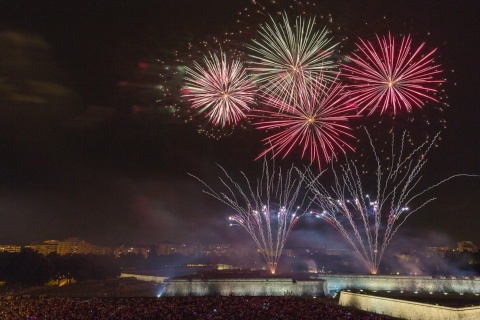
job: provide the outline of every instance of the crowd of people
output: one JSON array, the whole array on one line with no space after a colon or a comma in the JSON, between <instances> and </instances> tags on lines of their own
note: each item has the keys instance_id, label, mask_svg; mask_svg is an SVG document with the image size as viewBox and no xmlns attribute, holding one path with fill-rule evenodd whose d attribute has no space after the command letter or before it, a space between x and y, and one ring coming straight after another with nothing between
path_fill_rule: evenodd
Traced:
<instances>
[{"instance_id":1,"label":"crowd of people","mask_svg":"<svg viewBox=\"0 0 480 320\"><path fill-rule=\"evenodd\" d=\"M11 320L23 319L34 320L78 320L107 319L124 320L137 319L141 320L154 319L225 319L324 319L328 320L357 319L365 320L392 319L389 317L360 311L342 307L335 304L312 298L290 297L175 297L149 298L66 298L44 297L23 297L0 298L0 319Z\"/></svg>"}]
</instances>

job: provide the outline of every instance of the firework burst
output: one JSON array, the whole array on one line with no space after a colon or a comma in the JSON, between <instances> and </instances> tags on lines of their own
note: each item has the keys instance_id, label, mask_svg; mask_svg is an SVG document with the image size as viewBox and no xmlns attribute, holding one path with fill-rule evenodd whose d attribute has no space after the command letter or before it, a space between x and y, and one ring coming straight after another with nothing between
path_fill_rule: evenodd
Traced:
<instances>
[{"instance_id":1,"label":"firework burst","mask_svg":"<svg viewBox=\"0 0 480 320\"><path fill-rule=\"evenodd\" d=\"M321 168L321 161L327 162L336 157L335 152L340 151L344 152L348 149L353 150L353 147L346 142L346 138L353 138L348 125L349 118L356 116L354 107L348 103L344 94L344 86L336 82L324 87L321 74L315 81L305 82L297 90L295 100L291 103L287 103L277 97L265 97L265 105L269 106L271 110L262 111L262 115L252 115L259 120L253 124L259 129L270 130L274 133L263 140L267 148L257 159L271 152L284 155L284 157L294 149L302 149L302 158L309 156L311 164L316 161Z\"/></svg>"},{"instance_id":2,"label":"firework burst","mask_svg":"<svg viewBox=\"0 0 480 320\"><path fill-rule=\"evenodd\" d=\"M441 72L439 65L434 63L434 50L424 53L424 42L416 49L412 48L412 41L410 35L402 37L399 44L389 33L388 37L377 37L377 44L360 39L356 45L358 49L356 53L352 53L348 58L352 64L344 64L343 68L347 78L352 81L350 93L352 101L358 105L361 112L368 110L368 114L373 114L378 108L383 113L390 111L394 114L403 109L409 112L415 107L422 108L426 101L439 102L435 96L438 85L445 80L437 78Z\"/></svg>"},{"instance_id":3,"label":"firework burst","mask_svg":"<svg viewBox=\"0 0 480 320\"><path fill-rule=\"evenodd\" d=\"M304 181L299 171L292 166L284 175L281 170L276 171L275 166L270 167L265 158L262 175L256 179L256 185L252 185L250 179L242 172L244 186L237 182L222 168L225 178L218 177L226 191L216 192L202 180L192 175L205 186L204 192L233 209L237 213L229 217L232 225L238 225L244 228L252 238L265 260L271 273L275 273L280 257L289 234L298 220L308 209L308 204L305 210L300 209L306 204L307 194Z\"/></svg>"},{"instance_id":4,"label":"firework burst","mask_svg":"<svg viewBox=\"0 0 480 320\"><path fill-rule=\"evenodd\" d=\"M436 198L432 198L422 201L418 198L428 191L455 177L475 175L461 174L453 175L423 190L418 190L418 186L422 177L420 173L427 161L426 155L434 145L439 135L438 134L430 141L426 141L411 152L405 151L406 139L405 132L398 147L393 136L391 147L391 156L386 158L387 162L383 164L374 148L372 140L367 132L377 165L377 170L373 173L376 177L376 195L371 196L365 192L362 182L364 178L353 160L347 160L345 165L340 165L340 170L333 170L335 184L328 188L319 182L319 177L309 171L305 179L315 196L314 202L321 210L316 216L332 225L350 244L361 258L368 269L373 275L378 272L381 260L393 236L409 216ZM408 208L416 199L421 203L414 208Z\"/></svg>"},{"instance_id":5,"label":"firework burst","mask_svg":"<svg viewBox=\"0 0 480 320\"><path fill-rule=\"evenodd\" d=\"M186 74L184 79L186 84L183 89L185 98L189 100L193 109L197 110L197 114L204 115L213 125L224 127L230 125L234 125L246 116L245 113L251 110L249 105L254 103L255 86L251 78L249 78L244 67L239 60L235 60L228 64L225 53L220 53L220 57L211 52L209 55L204 57L204 66L194 61L194 69L186 68Z\"/></svg>"},{"instance_id":6,"label":"firework burst","mask_svg":"<svg viewBox=\"0 0 480 320\"><path fill-rule=\"evenodd\" d=\"M307 19L301 16L297 18L292 27L287 15L283 14L281 23L276 23L272 17L270 23L260 27L258 40L253 40L253 45L246 45L253 52L249 55L252 60L250 68L262 93L267 96L275 96L289 104L294 98L296 91L301 84L308 80L315 81L320 73L327 74L321 80L330 80L334 78L329 72L337 66L331 58L334 49L337 44L333 43L328 31L324 28L323 30L315 30L316 23L314 18Z\"/></svg>"}]
</instances>

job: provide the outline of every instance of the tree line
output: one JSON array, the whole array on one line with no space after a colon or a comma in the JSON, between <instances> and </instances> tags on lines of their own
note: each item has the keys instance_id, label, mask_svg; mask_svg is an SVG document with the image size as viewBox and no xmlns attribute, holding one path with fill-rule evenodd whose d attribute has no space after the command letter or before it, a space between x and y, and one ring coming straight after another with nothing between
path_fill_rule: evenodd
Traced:
<instances>
[{"instance_id":1,"label":"tree line","mask_svg":"<svg viewBox=\"0 0 480 320\"><path fill-rule=\"evenodd\" d=\"M46 256L29 249L24 249L20 252L16 253L0 252L0 282L5 282L7 286L29 287L32 286L43 285L50 281L65 279L74 279L79 282L90 280L104 280L116 277L120 275L120 269L113 256L87 255L76 254L74 255L60 255L53 253Z\"/></svg>"}]
</instances>

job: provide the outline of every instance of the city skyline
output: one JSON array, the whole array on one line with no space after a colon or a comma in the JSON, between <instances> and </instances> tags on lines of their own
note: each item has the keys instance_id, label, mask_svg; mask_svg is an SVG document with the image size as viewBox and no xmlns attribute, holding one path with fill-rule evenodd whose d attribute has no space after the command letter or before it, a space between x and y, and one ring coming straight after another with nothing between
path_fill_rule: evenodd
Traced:
<instances>
[{"instance_id":1,"label":"city skyline","mask_svg":"<svg viewBox=\"0 0 480 320\"><path fill-rule=\"evenodd\" d=\"M0 252L20 252L22 248L34 250L46 255L55 252L62 255L75 253L86 254L90 253L97 254L111 254L118 255L115 250L122 254L129 253L141 254L147 257L148 255L144 249L155 249L158 255L168 255L174 253L180 253L187 254L191 251L206 250L226 250L245 247L249 247L253 253L255 250L255 243L246 244L240 244L236 242L208 243L210 242L193 242L162 240L148 244L124 243L108 246L96 243L92 243L87 240L71 236L61 240L52 239L32 241L28 244L8 243L0 243ZM452 250L478 252L478 247L470 240L459 239L453 242L440 244L417 242L411 243L410 247L405 244L402 246L393 248L394 250L414 250L415 248L423 250L449 250L453 246ZM299 249L335 249L348 251L353 255L355 251L345 243L339 242L331 242L329 243L318 243L310 244L306 243L298 244L294 243L286 247L286 250Z\"/></svg>"},{"instance_id":2,"label":"city skyline","mask_svg":"<svg viewBox=\"0 0 480 320\"><path fill-rule=\"evenodd\" d=\"M253 160L264 150L259 133L250 128L234 130L230 135L217 140L198 134L195 126L166 112L150 113L160 108L133 87L145 73L154 58L173 50L192 35L202 36L218 34L231 27L240 9L251 1L234 0L229 5L217 0L205 4L190 0L174 1L146 1L141 4L87 1L72 1L68 5L43 0L33 4L22 1L4 1L0 6L0 66L0 122L2 133L0 140L0 243L27 243L44 238L64 239L72 234L95 243L110 245L118 243L149 243L154 239L223 242L247 241L247 236L241 229L228 227L228 218L233 212L202 193L202 186L186 174L190 173L210 183L218 174L218 164L237 175L240 171L258 173L262 162ZM375 17L376 26L357 31L370 38L390 25L394 34L412 33L415 39L437 48L438 58L447 80L444 86L449 106L443 114L447 125L425 168L423 182L427 185L457 173L480 174L480 112L477 105L480 97L480 45L475 39L480 30L476 19L480 12L480 6L474 1L439 1L434 4L424 1L389 2L388 6L381 1L365 0L360 3L353 1L325 1L325 10L332 14L333 20L347 30L355 25L355 12L359 6L367 7L366 17ZM409 218L404 225L396 244L422 239L439 241L468 240L480 243L477 227L480 223L480 180L459 178L430 192L437 200ZM305 216L295 227L288 243L312 244L328 241L344 244L330 227ZM275 160L279 166L289 167L292 161L301 166L309 163L293 157Z\"/></svg>"},{"instance_id":3,"label":"city skyline","mask_svg":"<svg viewBox=\"0 0 480 320\"><path fill-rule=\"evenodd\" d=\"M248 271L259 270L269 270L269 266L262 258L262 250L248 245L236 243L217 243L213 244L199 243L165 242L145 246L123 244L112 247L100 246L78 238L71 237L63 240L46 240L23 246L0 244L0 255L2 259L14 259L28 256L57 262L62 260L81 261L86 259L92 261L113 261L126 270L135 269L142 274L169 276L209 270L220 270L227 269ZM443 274L451 278L454 273L456 277L472 276L478 265L474 263L478 256L478 247L470 241L460 241L451 247L447 245L430 245L423 243L411 243L407 246L392 248L385 257L384 265L379 270L382 275L404 274L429 276ZM362 265L356 252L347 246L338 246L338 244L316 244L312 246L289 246L284 248L280 261L279 273L294 272L323 273L364 273L367 269Z\"/></svg>"}]
</instances>

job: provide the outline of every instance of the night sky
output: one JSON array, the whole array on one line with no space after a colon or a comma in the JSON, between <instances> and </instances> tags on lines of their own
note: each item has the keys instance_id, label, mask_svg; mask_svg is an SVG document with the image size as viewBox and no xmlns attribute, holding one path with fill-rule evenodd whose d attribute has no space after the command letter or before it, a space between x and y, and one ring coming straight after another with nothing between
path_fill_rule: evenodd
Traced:
<instances>
[{"instance_id":1,"label":"night sky","mask_svg":"<svg viewBox=\"0 0 480 320\"><path fill-rule=\"evenodd\" d=\"M220 172L217 163L232 172L255 173L261 165L255 158L262 150L261 135L253 129L236 130L229 136L216 140L197 133L195 127L163 112L138 116L134 110L155 106L154 100L138 87L153 60L183 46L183 39L220 34L233 26L239 10L250 2L246 0L184 0L104 1L4 0L0 2L0 243L25 244L35 241L76 236L96 244L153 244L163 240L184 241L245 241L246 233L226 227L229 210L203 193L201 185L186 174L191 173L213 183ZM408 32L433 47L438 47L438 60L442 65L448 82L444 85L450 107L444 112L447 126L439 146L432 153L424 173L426 182L435 182L456 173L480 173L480 105L480 22L480 3L475 0L453 1L396 1L317 1L346 31L372 38L376 32L384 32L386 24L395 33ZM454 180L433 191L436 202L411 216L403 226L404 236L450 244L462 240L472 240L480 245L480 178ZM328 241L332 229L321 225L311 225L304 221L293 235L294 241L307 245ZM359 28L358 21L372 21L368 27Z\"/></svg>"}]
</instances>

